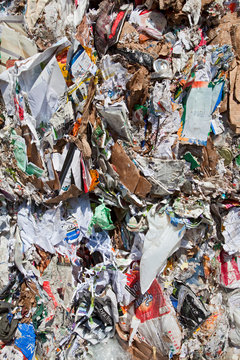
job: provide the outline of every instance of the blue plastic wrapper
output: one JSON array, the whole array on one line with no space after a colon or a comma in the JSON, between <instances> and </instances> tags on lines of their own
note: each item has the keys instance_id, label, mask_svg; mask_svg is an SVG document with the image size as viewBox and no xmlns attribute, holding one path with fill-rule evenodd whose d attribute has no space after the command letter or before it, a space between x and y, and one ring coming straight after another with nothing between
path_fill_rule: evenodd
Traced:
<instances>
[{"instance_id":1,"label":"blue plastic wrapper","mask_svg":"<svg viewBox=\"0 0 240 360\"><path fill-rule=\"evenodd\" d=\"M15 340L15 344L21 351L28 360L32 360L34 354L35 346L35 335L34 328L32 324L18 324L18 329L21 333L21 337Z\"/></svg>"}]
</instances>

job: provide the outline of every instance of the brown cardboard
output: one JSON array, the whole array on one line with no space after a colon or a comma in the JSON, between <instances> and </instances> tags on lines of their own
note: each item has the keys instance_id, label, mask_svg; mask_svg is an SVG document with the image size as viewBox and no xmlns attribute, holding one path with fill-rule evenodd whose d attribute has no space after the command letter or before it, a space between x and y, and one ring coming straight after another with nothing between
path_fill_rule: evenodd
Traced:
<instances>
[{"instance_id":1,"label":"brown cardboard","mask_svg":"<svg viewBox=\"0 0 240 360\"><path fill-rule=\"evenodd\" d=\"M239 19L239 23L232 25L231 30L231 35L232 45L235 52L237 58L240 59L240 21Z\"/></svg>"},{"instance_id":2,"label":"brown cardboard","mask_svg":"<svg viewBox=\"0 0 240 360\"><path fill-rule=\"evenodd\" d=\"M41 261L37 264L36 265L37 270L39 270L41 276L43 275L44 271L47 267L49 264L51 260L52 256L50 253L46 252L37 245L35 245L37 250L37 252L40 256L41 257Z\"/></svg>"},{"instance_id":3,"label":"brown cardboard","mask_svg":"<svg viewBox=\"0 0 240 360\"><path fill-rule=\"evenodd\" d=\"M143 0L144 5L146 6L148 10L156 10L154 9L158 10L159 7L158 0L147 0L144 2Z\"/></svg>"},{"instance_id":4,"label":"brown cardboard","mask_svg":"<svg viewBox=\"0 0 240 360\"><path fill-rule=\"evenodd\" d=\"M164 57L168 56L171 50L171 44L167 42L165 43L163 43L160 50L158 54L160 55L158 56L162 56Z\"/></svg>"},{"instance_id":5,"label":"brown cardboard","mask_svg":"<svg viewBox=\"0 0 240 360\"><path fill-rule=\"evenodd\" d=\"M78 197L82 192L76 186L72 184L68 190L62 194L48 200L44 202L47 204L57 204L61 202L61 201L65 201L72 198Z\"/></svg>"},{"instance_id":6,"label":"brown cardboard","mask_svg":"<svg viewBox=\"0 0 240 360\"><path fill-rule=\"evenodd\" d=\"M143 341L139 340L137 336L134 337L132 344L130 347L127 346L129 337L129 334L122 331L121 327L117 323L116 325L116 332L117 338L119 342L124 349L132 354L133 358L133 360L166 360L169 358L165 356L163 356L155 347L155 349Z\"/></svg>"},{"instance_id":7,"label":"brown cardboard","mask_svg":"<svg viewBox=\"0 0 240 360\"><path fill-rule=\"evenodd\" d=\"M32 307L36 307L36 296L39 295L38 291L37 286L34 282L30 281L25 281L21 284L20 291L20 296L19 300L18 305L22 307L22 309L21 313L25 315L28 314ZM21 322L27 323L31 323L31 316L27 317L23 317L24 319L25 320Z\"/></svg>"},{"instance_id":8,"label":"brown cardboard","mask_svg":"<svg viewBox=\"0 0 240 360\"><path fill-rule=\"evenodd\" d=\"M212 141L211 137L209 137L207 141L207 146L204 146L202 150L202 156L201 169L205 175L206 177L212 176L216 174L216 167L218 162L219 156L216 150Z\"/></svg>"},{"instance_id":9,"label":"brown cardboard","mask_svg":"<svg viewBox=\"0 0 240 360\"><path fill-rule=\"evenodd\" d=\"M240 19L237 17L237 13L236 12L232 13L230 12L221 18L221 21L218 26L214 28L209 30L207 34L208 36L208 43L210 44L214 44L223 45L227 44L235 46L234 50L239 48L239 44L236 43L237 39L239 39L239 33L235 37L234 30L234 26L238 27L240 23Z\"/></svg>"},{"instance_id":10,"label":"brown cardboard","mask_svg":"<svg viewBox=\"0 0 240 360\"><path fill-rule=\"evenodd\" d=\"M170 53L171 45L163 40L159 41L151 38L147 41L143 41L143 35L138 32L129 22L125 22L120 36L120 41L117 45L118 49L126 48L130 50L134 50L139 51L143 53L146 53L156 59L160 56L166 56Z\"/></svg>"},{"instance_id":11,"label":"brown cardboard","mask_svg":"<svg viewBox=\"0 0 240 360\"><path fill-rule=\"evenodd\" d=\"M171 7L172 8L176 11L176 12L181 10L183 6L184 0L159 0L159 6L160 10L165 10Z\"/></svg>"},{"instance_id":12,"label":"brown cardboard","mask_svg":"<svg viewBox=\"0 0 240 360\"><path fill-rule=\"evenodd\" d=\"M202 9L207 6L211 3L215 1L213 0L201 0Z\"/></svg>"},{"instance_id":13,"label":"brown cardboard","mask_svg":"<svg viewBox=\"0 0 240 360\"><path fill-rule=\"evenodd\" d=\"M149 73L145 67L141 66L139 70L135 73L127 84L127 89L131 91L132 92L136 91L140 91L147 87L146 86L146 81L148 81L148 75Z\"/></svg>"},{"instance_id":14,"label":"brown cardboard","mask_svg":"<svg viewBox=\"0 0 240 360\"><path fill-rule=\"evenodd\" d=\"M17 169L17 170L19 174L20 178L24 185L27 185L27 183L31 183L37 190L39 190L44 193L45 192L44 187L44 185L41 179L36 177L35 175L28 176L28 175L23 172L19 169Z\"/></svg>"},{"instance_id":15,"label":"brown cardboard","mask_svg":"<svg viewBox=\"0 0 240 360\"><path fill-rule=\"evenodd\" d=\"M152 186L149 181L142 176L140 176L137 186L135 190L135 194L141 198L145 198L147 194L151 191Z\"/></svg>"},{"instance_id":16,"label":"brown cardboard","mask_svg":"<svg viewBox=\"0 0 240 360\"><path fill-rule=\"evenodd\" d=\"M22 128L22 135L25 140L27 148L27 151L28 161L31 162L40 168L43 169L43 167L41 157L38 151L35 143L32 143L32 139L31 132L28 126L26 125L24 125L20 128Z\"/></svg>"},{"instance_id":17,"label":"brown cardboard","mask_svg":"<svg viewBox=\"0 0 240 360\"><path fill-rule=\"evenodd\" d=\"M111 162L114 167L119 175L119 178L121 182L130 192L134 193L135 190L137 186L140 176L139 171L131 160L127 155L120 144L117 143L116 142L112 148Z\"/></svg>"},{"instance_id":18,"label":"brown cardboard","mask_svg":"<svg viewBox=\"0 0 240 360\"><path fill-rule=\"evenodd\" d=\"M234 88L234 95L237 101L240 102L240 65L237 66L236 78ZM239 40L240 42L240 39Z\"/></svg>"},{"instance_id":19,"label":"brown cardboard","mask_svg":"<svg viewBox=\"0 0 240 360\"><path fill-rule=\"evenodd\" d=\"M139 339L135 338L133 344L133 346L139 350L140 352L144 353L147 357L148 359L151 356L152 352L152 348L147 344L138 340Z\"/></svg>"},{"instance_id":20,"label":"brown cardboard","mask_svg":"<svg viewBox=\"0 0 240 360\"><path fill-rule=\"evenodd\" d=\"M220 105L220 110L219 108L220 113L223 113L227 111L228 107L228 96L229 95L225 94L224 98Z\"/></svg>"},{"instance_id":21,"label":"brown cardboard","mask_svg":"<svg viewBox=\"0 0 240 360\"><path fill-rule=\"evenodd\" d=\"M149 80L149 74L146 68L142 66L141 66L139 70L135 73L127 84L127 89L130 90L130 94L128 97L127 102L130 115L132 114L133 109L136 104L142 105L145 103L148 96Z\"/></svg>"},{"instance_id":22,"label":"brown cardboard","mask_svg":"<svg viewBox=\"0 0 240 360\"><path fill-rule=\"evenodd\" d=\"M138 359L145 360L145 359L150 360L167 360L168 358L169 357L163 356L155 347L155 351L154 352L154 348L142 341L141 341L136 337L135 336L132 346L133 351L134 359Z\"/></svg>"},{"instance_id":23,"label":"brown cardboard","mask_svg":"<svg viewBox=\"0 0 240 360\"><path fill-rule=\"evenodd\" d=\"M56 190L60 190L60 184L58 175L56 171L54 169L55 178L54 180L50 180L46 182L47 184L51 189L55 191Z\"/></svg>"},{"instance_id":24,"label":"brown cardboard","mask_svg":"<svg viewBox=\"0 0 240 360\"><path fill-rule=\"evenodd\" d=\"M132 347L133 349L133 355L134 360L150 360L152 358L151 355L150 353L150 357L145 355L145 354L141 352L138 348L134 347Z\"/></svg>"},{"instance_id":25,"label":"brown cardboard","mask_svg":"<svg viewBox=\"0 0 240 360\"><path fill-rule=\"evenodd\" d=\"M137 38L139 35L138 31L128 22L126 21L123 26L119 39L120 43L121 42L125 39L123 38L128 34L132 34L133 37L133 35Z\"/></svg>"},{"instance_id":26,"label":"brown cardboard","mask_svg":"<svg viewBox=\"0 0 240 360\"><path fill-rule=\"evenodd\" d=\"M239 134L240 132L240 102L236 99L234 89L238 71L239 71L238 68L240 66L236 66L231 72L230 70L230 85L229 104L229 119L236 133Z\"/></svg>"},{"instance_id":27,"label":"brown cardboard","mask_svg":"<svg viewBox=\"0 0 240 360\"><path fill-rule=\"evenodd\" d=\"M88 22L87 24L87 19L85 14L80 24L77 28L77 32L75 36L76 38L80 43L83 47L88 45L90 42L90 28Z\"/></svg>"},{"instance_id":28,"label":"brown cardboard","mask_svg":"<svg viewBox=\"0 0 240 360\"><path fill-rule=\"evenodd\" d=\"M114 168L119 175L119 179L122 184L132 193L134 193L141 198L145 198L147 194L151 191L152 186L149 181L140 175L139 171L132 161L127 155L120 144L116 143L112 148L112 153L111 162Z\"/></svg>"},{"instance_id":29,"label":"brown cardboard","mask_svg":"<svg viewBox=\"0 0 240 360\"><path fill-rule=\"evenodd\" d=\"M89 121L89 117L91 110L91 106L92 102L95 92L95 85L94 78L92 77L89 84L88 91L87 99L84 108L81 123L81 125L78 132L78 137L76 138L78 143L78 145L76 144L81 151L84 159L89 159L91 156L91 148L87 140L87 126Z\"/></svg>"},{"instance_id":30,"label":"brown cardboard","mask_svg":"<svg viewBox=\"0 0 240 360\"><path fill-rule=\"evenodd\" d=\"M88 89L88 93L86 102L84 106L82 119L81 121L81 125L79 129L79 135L81 135L85 133L87 128L89 113L90 115L90 106L95 93L95 87L94 78L91 78Z\"/></svg>"},{"instance_id":31,"label":"brown cardboard","mask_svg":"<svg viewBox=\"0 0 240 360\"><path fill-rule=\"evenodd\" d=\"M74 140L72 136L73 141L77 147L82 153L84 159L89 159L91 156L91 152L92 154L91 148L87 140L87 137L83 135L83 137L81 138L75 138Z\"/></svg>"},{"instance_id":32,"label":"brown cardboard","mask_svg":"<svg viewBox=\"0 0 240 360\"><path fill-rule=\"evenodd\" d=\"M113 231L113 235L112 239L113 245L115 249L120 249L124 250L124 246L121 234L121 224L119 223L117 223L114 230Z\"/></svg>"}]
</instances>

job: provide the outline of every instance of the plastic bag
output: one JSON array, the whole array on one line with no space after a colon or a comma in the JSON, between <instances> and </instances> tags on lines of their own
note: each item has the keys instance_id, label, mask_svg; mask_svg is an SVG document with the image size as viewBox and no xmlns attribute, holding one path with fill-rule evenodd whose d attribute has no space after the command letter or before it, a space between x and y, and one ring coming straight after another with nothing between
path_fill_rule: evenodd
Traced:
<instances>
[{"instance_id":1,"label":"plastic bag","mask_svg":"<svg viewBox=\"0 0 240 360\"><path fill-rule=\"evenodd\" d=\"M192 329L197 328L200 324L204 322L210 314L206 309L201 301L192 291L189 287L184 285L180 283L176 283L176 287L174 290L174 297L176 297L178 302L177 305L177 312L179 313L181 321L187 328Z\"/></svg>"},{"instance_id":2,"label":"plastic bag","mask_svg":"<svg viewBox=\"0 0 240 360\"><path fill-rule=\"evenodd\" d=\"M32 324L19 324L18 327L19 332L20 330L21 336L15 340L15 344L21 351L28 360L30 360L33 358L35 347L35 335L34 328Z\"/></svg>"},{"instance_id":3,"label":"plastic bag","mask_svg":"<svg viewBox=\"0 0 240 360\"><path fill-rule=\"evenodd\" d=\"M102 204L96 207L95 212L95 213L92 218L91 222L89 226L89 233L94 225L97 225L103 229L104 230L111 230L115 228L115 226L114 226L110 216L110 209L106 207L102 199Z\"/></svg>"},{"instance_id":4,"label":"plastic bag","mask_svg":"<svg viewBox=\"0 0 240 360\"><path fill-rule=\"evenodd\" d=\"M182 225L175 226L171 224L169 217L165 213L161 214L155 213L156 209L156 205L149 211L148 217L149 229L146 235L144 243L143 254L140 265L140 276L141 290L143 294L148 290L156 276L163 267L167 259L171 254L178 249L182 238L184 234L184 226Z\"/></svg>"},{"instance_id":5,"label":"plastic bag","mask_svg":"<svg viewBox=\"0 0 240 360\"><path fill-rule=\"evenodd\" d=\"M135 9L131 14L129 21L131 23L136 24L140 27L137 29L145 32L149 35L156 39L161 39L167 24L167 20L163 14L157 11L152 11L139 9Z\"/></svg>"}]
</instances>

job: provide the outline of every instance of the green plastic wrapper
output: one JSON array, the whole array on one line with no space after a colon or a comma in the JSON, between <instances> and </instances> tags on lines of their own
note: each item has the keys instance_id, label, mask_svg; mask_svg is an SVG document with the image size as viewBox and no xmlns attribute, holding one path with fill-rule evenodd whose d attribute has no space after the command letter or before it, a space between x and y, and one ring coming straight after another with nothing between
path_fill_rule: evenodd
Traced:
<instances>
[{"instance_id":1,"label":"green plastic wrapper","mask_svg":"<svg viewBox=\"0 0 240 360\"><path fill-rule=\"evenodd\" d=\"M190 152L188 152L182 157L188 162L190 162L191 166L191 168L189 169L193 170L198 167L200 167L200 165L197 161L192 155Z\"/></svg>"},{"instance_id":2,"label":"green plastic wrapper","mask_svg":"<svg viewBox=\"0 0 240 360\"><path fill-rule=\"evenodd\" d=\"M239 168L240 166L240 155L238 155L235 159L236 164Z\"/></svg>"},{"instance_id":3,"label":"green plastic wrapper","mask_svg":"<svg viewBox=\"0 0 240 360\"><path fill-rule=\"evenodd\" d=\"M12 132L12 142L14 146L14 153L17 163L18 168L24 172L26 171L27 163L28 162L27 155L27 150L25 141L22 137L17 135L17 134L14 129Z\"/></svg>"},{"instance_id":4,"label":"green plastic wrapper","mask_svg":"<svg viewBox=\"0 0 240 360\"><path fill-rule=\"evenodd\" d=\"M34 164L30 162L28 162L27 153L27 149L25 141L25 139L18 135L17 134L15 130L12 130L12 143L14 147L14 153L19 169L29 175L34 175L39 178L43 175L44 172L45 171Z\"/></svg>"},{"instance_id":5,"label":"green plastic wrapper","mask_svg":"<svg viewBox=\"0 0 240 360\"><path fill-rule=\"evenodd\" d=\"M27 164L26 173L29 175L34 175L39 178L40 177L43 175L44 172L45 171L34 164L33 163L29 163Z\"/></svg>"},{"instance_id":6,"label":"green plastic wrapper","mask_svg":"<svg viewBox=\"0 0 240 360\"><path fill-rule=\"evenodd\" d=\"M88 232L91 233L92 229L93 226L96 225L100 227L101 229L106 230L111 230L115 228L111 219L110 213L110 209L106 207L102 199L102 204L96 207L95 212L92 218L91 222L89 226Z\"/></svg>"}]
</instances>

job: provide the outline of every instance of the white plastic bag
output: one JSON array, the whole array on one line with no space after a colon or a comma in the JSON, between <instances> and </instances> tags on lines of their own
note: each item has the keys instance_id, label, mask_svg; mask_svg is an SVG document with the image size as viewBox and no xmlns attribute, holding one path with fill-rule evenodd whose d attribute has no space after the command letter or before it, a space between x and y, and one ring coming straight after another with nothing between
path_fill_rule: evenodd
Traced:
<instances>
[{"instance_id":1,"label":"white plastic bag","mask_svg":"<svg viewBox=\"0 0 240 360\"><path fill-rule=\"evenodd\" d=\"M178 225L177 227L171 224L169 216L164 213L160 214L156 213L156 205L153 206L148 215L149 230L148 231L144 243L143 251L143 255L140 264L140 277L141 291L143 294L148 290L151 285L153 280L163 267L168 257L169 257L179 248L181 240L185 232L185 229L183 225Z\"/></svg>"}]
</instances>

